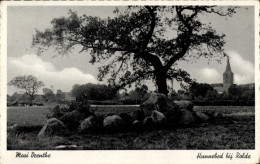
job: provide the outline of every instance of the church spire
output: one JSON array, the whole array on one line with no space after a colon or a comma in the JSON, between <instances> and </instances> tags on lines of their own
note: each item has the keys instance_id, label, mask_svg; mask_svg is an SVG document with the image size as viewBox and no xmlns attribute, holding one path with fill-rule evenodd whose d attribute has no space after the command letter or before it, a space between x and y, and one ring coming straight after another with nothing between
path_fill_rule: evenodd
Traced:
<instances>
[{"instance_id":1,"label":"church spire","mask_svg":"<svg viewBox=\"0 0 260 164\"><path fill-rule=\"evenodd\" d=\"M234 75L231 69L230 63L229 60L229 56L227 59L227 63L225 72L223 74L223 87L226 93L228 93L228 90L231 85L234 84Z\"/></svg>"},{"instance_id":2,"label":"church spire","mask_svg":"<svg viewBox=\"0 0 260 164\"><path fill-rule=\"evenodd\" d=\"M227 63L225 72L232 72L229 60L229 57L227 57Z\"/></svg>"}]
</instances>

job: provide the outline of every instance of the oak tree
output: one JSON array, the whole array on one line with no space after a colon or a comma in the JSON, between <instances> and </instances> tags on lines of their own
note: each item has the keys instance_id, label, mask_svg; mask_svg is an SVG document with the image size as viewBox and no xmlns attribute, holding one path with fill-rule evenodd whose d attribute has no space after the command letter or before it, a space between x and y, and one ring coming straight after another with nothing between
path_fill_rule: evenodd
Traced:
<instances>
[{"instance_id":1,"label":"oak tree","mask_svg":"<svg viewBox=\"0 0 260 164\"><path fill-rule=\"evenodd\" d=\"M34 96L38 89L39 89L44 86L44 84L43 82L39 80L35 77L31 75L25 75L23 76L18 76L13 78L8 84L8 85L17 87L19 89L25 90L25 93L30 96L30 101L31 103L34 98Z\"/></svg>"},{"instance_id":2,"label":"oak tree","mask_svg":"<svg viewBox=\"0 0 260 164\"><path fill-rule=\"evenodd\" d=\"M211 24L205 21L207 14L215 14L221 16L231 16L235 12L235 8L222 7L216 6L132 6L116 8L114 12L116 16L103 19L93 16L80 16L75 12L70 11L68 17L55 18L51 21L52 27L43 31L37 31L33 38L33 44L37 49L39 53L43 52L46 48L53 47L61 54L65 54L77 46L82 46L81 52L89 52L91 56L90 62L92 64L103 61L109 62L99 68L98 80L101 80L108 75L119 86L124 86L145 79L151 79L155 81L158 88L158 92L168 94L167 83L167 79L175 78L179 81L192 82L187 72L177 67L177 62L183 59L187 61L201 57L217 57L226 56L223 52L224 40L225 34L218 34Z\"/></svg>"}]
</instances>

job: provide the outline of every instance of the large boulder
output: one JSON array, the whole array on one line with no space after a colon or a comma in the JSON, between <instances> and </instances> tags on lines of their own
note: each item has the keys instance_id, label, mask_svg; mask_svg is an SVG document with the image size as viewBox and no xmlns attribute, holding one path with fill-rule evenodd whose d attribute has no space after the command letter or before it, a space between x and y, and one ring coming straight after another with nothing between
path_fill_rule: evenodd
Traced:
<instances>
[{"instance_id":1,"label":"large boulder","mask_svg":"<svg viewBox=\"0 0 260 164\"><path fill-rule=\"evenodd\" d=\"M183 125L187 125L191 124L195 122L194 118L192 114L189 110L185 109L180 109L179 114L179 118L178 123Z\"/></svg>"},{"instance_id":2,"label":"large boulder","mask_svg":"<svg viewBox=\"0 0 260 164\"><path fill-rule=\"evenodd\" d=\"M103 121L103 124L104 128L108 129L112 131L115 131L122 130L123 126L124 126L124 122L122 118L121 117L117 115L112 115L114 116L110 116L106 117Z\"/></svg>"},{"instance_id":3,"label":"large boulder","mask_svg":"<svg viewBox=\"0 0 260 164\"><path fill-rule=\"evenodd\" d=\"M155 124L159 125L163 124L167 122L166 118L164 114L158 111L154 110L153 109L151 116L152 119Z\"/></svg>"},{"instance_id":4,"label":"large boulder","mask_svg":"<svg viewBox=\"0 0 260 164\"><path fill-rule=\"evenodd\" d=\"M74 130L77 129L81 121L82 121L86 118L88 117L85 113L81 113L77 110L73 110L72 112L69 112L65 114L65 115L60 118L61 121L64 122L64 123L68 128L69 129L73 130L74 128Z\"/></svg>"},{"instance_id":5,"label":"large boulder","mask_svg":"<svg viewBox=\"0 0 260 164\"><path fill-rule=\"evenodd\" d=\"M96 118L94 118L96 117L92 115L82 121L80 124L79 129L80 132L83 133L94 129L98 127Z\"/></svg>"},{"instance_id":6,"label":"large boulder","mask_svg":"<svg viewBox=\"0 0 260 164\"><path fill-rule=\"evenodd\" d=\"M131 114L132 121L137 120L142 121L145 117L145 115L143 111L141 110L134 110Z\"/></svg>"},{"instance_id":7,"label":"large boulder","mask_svg":"<svg viewBox=\"0 0 260 164\"><path fill-rule=\"evenodd\" d=\"M119 116L121 117L127 126L131 125L132 121L132 117L127 113L121 113Z\"/></svg>"},{"instance_id":8,"label":"large boulder","mask_svg":"<svg viewBox=\"0 0 260 164\"><path fill-rule=\"evenodd\" d=\"M222 113L218 111L214 111L213 114L214 119L215 118L219 118L223 117L223 114Z\"/></svg>"},{"instance_id":9,"label":"large boulder","mask_svg":"<svg viewBox=\"0 0 260 164\"><path fill-rule=\"evenodd\" d=\"M142 131L143 129L143 125L141 121L137 120L135 120L134 122L133 120L132 126L133 130L138 131Z\"/></svg>"},{"instance_id":10,"label":"large boulder","mask_svg":"<svg viewBox=\"0 0 260 164\"><path fill-rule=\"evenodd\" d=\"M49 119L50 118L55 118L60 119L60 116L61 118L64 114L64 110L63 112L59 105L57 105L53 108L49 110L51 111L45 116Z\"/></svg>"},{"instance_id":11,"label":"large boulder","mask_svg":"<svg viewBox=\"0 0 260 164\"><path fill-rule=\"evenodd\" d=\"M13 124L15 125L9 126L7 127L7 131L16 131L18 129L18 125L17 124Z\"/></svg>"},{"instance_id":12,"label":"large boulder","mask_svg":"<svg viewBox=\"0 0 260 164\"><path fill-rule=\"evenodd\" d=\"M87 115L91 115L90 108L90 106L87 100L83 100L85 101L74 101L70 102L68 106L69 106L70 111L72 111L76 110L80 113L85 113Z\"/></svg>"},{"instance_id":13,"label":"large boulder","mask_svg":"<svg viewBox=\"0 0 260 164\"><path fill-rule=\"evenodd\" d=\"M43 127L38 134L38 138L40 139L43 138L50 136L57 135L61 135L66 131L66 127L64 123L59 120L55 118L52 118L48 119L46 123Z\"/></svg>"},{"instance_id":14,"label":"large boulder","mask_svg":"<svg viewBox=\"0 0 260 164\"><path fill-rule=\"evenodd\" d=\"M153 119L150 117L146 117L143 121L143 125L147 128L153 127L154 125Z\"/></svg>"},{"instance_id":15,"label":"large boulder","mask_svg":"<svg viewBox=\"0 0 260 164\"><path fill-rule=\"evenodd\" d=\"M205 122L210 118L205 114L197 111L194 112L194 117L195 121L200 123Z\"/></svg>"},{"instance_id":16,"label":"large boulder","mask_svg":"<svg viewBox=\"0 0 260 164\"><path fill-rule=\"evenodd\" d=\"M193 110L194 104L190 101L186 100L183 100L179 101L173 101L175 102L173 103L177 105L179 109L186 109L192 112Z\"/></svg>"},{"instance_id":17,"label":"large boulder","mask_svg":"<svg viewBox=\"0 0 260 164\"><path fill-rule=\"evenodd\" d=\"M221 112L212 110L206 110L208 111L204 111L205 114L211 118L219 118L223 116L223 114Z\"/></svg>"},{"instance_id":18,"label":"large boulder","mask_svg":"<svg viewBox=\"0 0 260 164\"><path fill-rule=\"evenodd\" d=\"M147 97L143 100L145 101L141 104L141 109L142 109L146 117L151 117L153 109L154 110L156 110L162 113L166 116L167 120L175 120L177 117L178 109L176 105L172 102L170 101L166 95L159 93L152 92L148 94L144 97Z\"/></svg>"}]
</instances>

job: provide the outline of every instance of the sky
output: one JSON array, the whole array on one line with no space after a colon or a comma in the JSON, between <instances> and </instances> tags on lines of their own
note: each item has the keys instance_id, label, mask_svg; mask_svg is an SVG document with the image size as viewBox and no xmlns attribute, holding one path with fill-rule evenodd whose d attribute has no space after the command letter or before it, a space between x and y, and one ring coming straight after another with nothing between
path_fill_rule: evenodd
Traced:
<instances>
[{"instance_id":1,"label":"sky","mask_svg":"<svg viewBox=\"0 0 260 164\"><path fill-rule=\"evenodd\" d=\"M89 63L90 57L87 53L79 53L80 49L76 49L66 56L53 57L58 53L51 49L45 52L40 56L36 56L36 50L31 46L32 42L32 38L36 29L41 31L52 26L50 23L52 19L64 16L68 16L69 9L78 12L78 16L83 14L105 18L109 16L113 17L113 11L115 7L108 7L104 6L100 7L65 6L61 7L43 6L8 6L7 11L7 82L17 76L24 75L33 75L43 82L47 88L53 87L54 90L60 89L65 92L71 91L73 84L100 83L97 81L98 67L106 63L97 64L93 65ZM230 17L222 17L214 15L204 16L205 21L209 21L218 33L222 33L226 35L226 43L224 47L225 52L231 57L230 62L232 70L234 74L234 83L239 84L254 83L254 68L255 52L254 45L254 7L247 6L237 9L237 13ZM186 63L179 62L178 66L190 73L191 77L201 83L222 83L222 75L226 66L226 59L223 59L221 63L214 61L209 62L207 59L202 58L194 62ZM8 94L14 93L18 89L8 86ZM154 85L147 81L149 89L154 88Z\"/></svg>"}]
</instances>

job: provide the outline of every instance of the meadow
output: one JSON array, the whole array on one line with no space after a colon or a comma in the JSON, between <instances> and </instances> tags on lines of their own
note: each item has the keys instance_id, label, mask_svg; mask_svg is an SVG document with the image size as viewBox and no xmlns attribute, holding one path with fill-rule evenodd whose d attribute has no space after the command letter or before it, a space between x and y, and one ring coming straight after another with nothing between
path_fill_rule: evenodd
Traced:
<instances>
[{"instance_id":1,"label":"meadow","mask_svg":"<svg viewBox=\"0 0 260 164\"><path fill-rule=\"evenodd\" d=\"M7 148L10 150L53 150L55 146L62 145L77 145L77 147L70 149L91 150L136 150L147 149L158 150L165 149L190 150L201 149L205 150L210 149L255 149L255 127L254 106L195 106L194 109L198 111L217 110L222 112L224 116L221 118L210 120L206 123L193 125L188 127L179 127L171 125L170 124L163 127L155 127L148 130L138 131L131 131L114 133L102 132L102 131L83 134L76 134L73 132L67 134L61 137L60 136L56 136L42 140L38 140L37 135L41 128L47 120L45 116L49 111L50 106L45 106L41 107L8 107L7 111L8 119L7 125L19 124L18 130L14 133L9 134L7 142ZM137 106L122 106L112 105L110 106L92 106L91 109L96 115L105 115L109 113L129 113L134 110L140 108Z\"/></svg>"}]
</instances>

